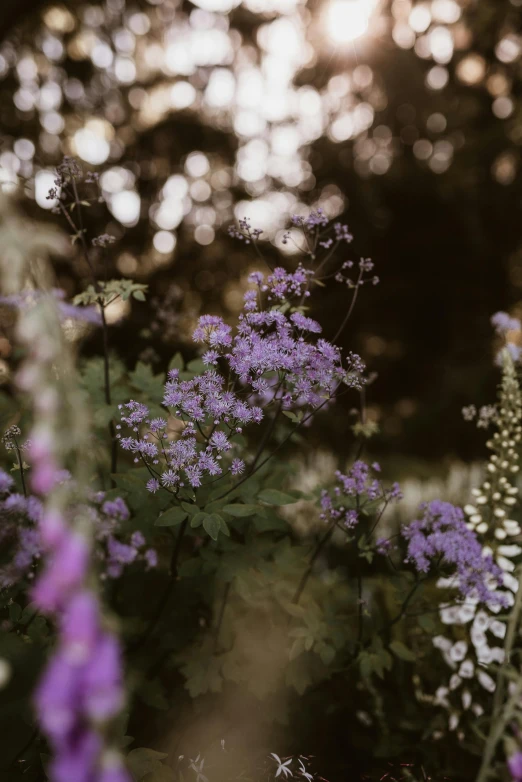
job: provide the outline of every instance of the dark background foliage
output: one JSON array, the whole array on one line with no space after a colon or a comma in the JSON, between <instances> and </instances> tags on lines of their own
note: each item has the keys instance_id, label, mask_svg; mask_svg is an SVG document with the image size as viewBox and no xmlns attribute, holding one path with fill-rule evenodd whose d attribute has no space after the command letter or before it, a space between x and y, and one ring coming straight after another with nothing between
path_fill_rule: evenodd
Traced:
<instances>
[{"instance_id":1,"label":"dark background foliage","mask_svg":"<svg viewBox=\"0 0 522 782\"><path fill-rule=\"evenodd\" d=\"M324 96L334 79L349 78L354 104L373 107L370 123L342 141L330 132L335 116L324 120L324 131L300 142L295 156L303 167L294 185L275 166L259 180L246 180L237 170L238 155L250 139L233 128L234 107L204 114L198 101L218 63L196 66L189 74L139 70L131 81L117 79L109 66L96 65L77 40L85 30L115 51L115 37L133 14L147 14L151 28L138 39L160 42L163 28L191 19L200 6L181 0L87 3L80 0L57 3L5 0L0 5L0 139L7 154L21 137L34 143L34 157L18 166L9 156L0 160L0 167L12 175L27 212L42 219L42 208L33 201L32 175L57 165L64 154L76 153L70 139L91 118L103 119L112 150L98 170L119 166L132 173L142 204L135 225L123 225L102 203L91 208L88 219L94 233L111 232L119 241L98 262L107 262L109 276L128 276L151 286L147 303L134 303L124 319L111 326L111 346L130 369L139 357L160 371L179 348L188 360L194 356L189 333L197 315L210 310L234 318L247 270L257 263L256 255L226 235L237 202L282 192L302 203L326 202L355 235L349 258L373 257L381 285L363 289L343 346L360 352L378 377L367 393L370 412L382 425L374 449L400 462L426 461L439 469L444 460L477 458L483 438L461 422L460 409L470 402L491 403L496 381L489 316L500 308L519 314L522 279L520 142L521 88L519 53L507 61L499 46L506 38L520 46L522 8L513 0L479 0L459 3L462 18L447 25L455 41L455 54L444 63L397 45L391 33L401 20L401 0L380 3L377 14L384 23L360 43L336 45L319 31L324 2L295 4L314 55L294 68L292 88L309 87ZM373 752L372 738L362 738L352 708L353 694L345 679L336 677L289 705L291 746L286 750L321 754L323 774L338 778L345 770L346 742L354 758L354 780ZM187 156L196 151L206 154L209 170L198 178L210 182L207 198L194 197L185 219L176 224L176 253L159 253L151 243L159 228L149 210L169 176L186 172ZM259 28L278 21L279 11L236 4L222 28L234 32L234 65L262 62ZM306 433L308 442L326 444L345 457L352 447L350 400ZM194 591L190 581L176 598L176 622L186 634L175 638L180 648L189 643L205 619L205 584ZM421 742L416 711L408 713L410 681L392 674L388 682L388 712L396 710L400 728ZM335 333L347 307L347 292L334 284L317 294L315 314L329 337ZM131 718L130 733L151 744L165 728L155 709L162 700L150 684L147 704ZM84 288L88 275L75 246L55 261L59 283L71 296ZM153 574L132 580L114 602L119 611L130 604L136 614L162 586ZM153 92L179 83L189 83L198 97L193 105L154 109L140 119ZM177 734L191 703L178 672L172 670L170 686L176 689L176 716L169 710L168 731ZM25 78L37 92L47 83L59 84L64 93L54 109L18 94ZM44 48L49 33L64 47L51 65ZM272 720L273 704L266 711L254 699L241 707L259 711L258 725ZM433 68L445 71L448 82L441 90L428 86ZM35 63L35 73L27 80L16 68L25 57ZM80 343L87 356L100 349L95 335ZM215 238L210 243L197 229L210 223ZM268 749L280 730L277 724L264 736ZM215 211L212 218L195 214L200 204ZM510 111L492 106L500 98L512 101ZM466 778L466 768L453 759L456 777ZM242 721L230 699L231 722ZM432 116L443 117L444 130L437 130ZM262 251L276 259L276 250L268 243ZM149 648L146 664L160 665ZM327 719L324 703L329 703L336 719ZM55 111L64 121L48 118ZM211 177L222 171L221 183ZM392 730L390 745L399 740ZM269 131L279 123L267 121Z\"/></svg>"}]
</instances>

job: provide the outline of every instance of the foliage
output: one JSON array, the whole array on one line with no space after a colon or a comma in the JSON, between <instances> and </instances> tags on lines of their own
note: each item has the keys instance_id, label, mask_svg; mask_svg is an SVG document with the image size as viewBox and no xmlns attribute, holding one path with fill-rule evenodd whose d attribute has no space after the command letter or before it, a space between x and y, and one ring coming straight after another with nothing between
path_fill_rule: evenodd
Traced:
<instances>
[{"instance_id":1,"label":"foliage","mask_svg":"<svg viewBox=\"0 0 522 782\"><path fill-rule=\"evenodd\" d=\"M402 759L453 779L467 779L486 745L486 771L501 760L495 719L506 729L517 707L518 604L509 615L519 580L509 574L522 549L507 551L502 535L519 535L518 523L505 516L515 506L518 488L507 479L517 473L522 410L511 335L520 324L503 319L502 380L497 411L491 415L493 456L476 502L491 511L484 530L484 512L436 501L422 507L418 519L397 530L389 507L402 498L399 485L386 481L371 454L373 433L364 400L370 377L361 357L322 337L320 324L312 317L314 281L341 283L349 299L339 320L337 336L345 329L360 289L377 283L371 260L337 262L335 251L347 253L352 237L346 225L330 224L320 208L290 220L305 248L292 268L279 266L252 273L237 324L211 314L200 318L193 333L202 355L187 361L177 352L158 374L142 361L129 368L110 349L106 310L114 297L142 299L145 285L97 281L82 221L82 188L91 184L73 160L67 158L57 172L59 213L76 216L92 287L72 304L68 316L82 318L83 304L100 307L103 355L82 357L73 371L54 297L32 268L32 246L24 248L28 271L19 276L17 292L36 281L43 295L9 300L18 309L20 352L14 367L22 428L14 419L4 438L6 471L0 471L0 509L3 525L1 628L6 694L19 686L23 694L8 699L5 712L18 731L11 773L22 766L31 781L46 773L52 782L69 782L79 768L77 782L137 782L211 781L234 772L246 779L319 778L305 757L284 744L315 741L318 708L337 742L339 724L349 743L337 766L322 756L321 773L340 775L350 766L369 776ZM456 723L449 696L466 677L463 666L445 691L446 666L463 662L467 650L465 622L453 621L455 640L441 635L447 616L462 616L472 604L471 618L489 610L510 627L504 657L477 660L477 681L491 681L478 701L463 691ZM357 420L345 424L352 437L353 458L324 485L301 489L299 452L344 393L360 405ZM224 733L228 708L241 743L246 722L262 737L248 758L213 766L207 755ZM139 745L158 736L175 713L182 714L168 743L186 742L190 760ZM245 219L231 232L259 252L259 232ZM121 636L128 676L128 703L124 698L116 632ZM36 691L37 723L33 723L28 697L47 657L49 661ZM497 663L499 681L515 681L515 694L490 677ZM310 522L306 536L297 534L300 514ZM480 721L459 717L469 709ZM23 673L10 669L15 656ZM495 739L485 739L490 721Z\"/></svg>"}]
</instances>

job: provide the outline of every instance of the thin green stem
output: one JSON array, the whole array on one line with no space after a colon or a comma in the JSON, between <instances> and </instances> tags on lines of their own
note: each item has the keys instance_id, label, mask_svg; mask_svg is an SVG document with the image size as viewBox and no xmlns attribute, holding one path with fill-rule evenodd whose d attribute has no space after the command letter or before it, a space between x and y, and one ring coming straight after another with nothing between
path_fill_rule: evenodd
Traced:
<instances>
[{"instance_id":1,"label":"thin green stem","mask_svg":"<svg viewBox=\"0 0 522 782\"><path fill-rule=\"evenodd\" d=\"M333 533L336 526L336 519L334 519L323 536L319 540L314 550L309 563L301 578L297 589L291 603L298 604L310 576L313 570L314 565L321 552Z\"/></svg>"},{"instance_id":2,"label":"thin green stem","mask_svg":"<svg viewBox=\"0 0 522 782\"><path fill-rule=\"evenodd\" d=\"M23 464L23 460L21 456L20 448L17 441L15 437L13 437L15 445L16 454L19 467L23 494L26 499L27 497L27 489L25 481L25 474Z\"/></svg>"},{"instance_id":3,"label":"thin green stem","mask_svg":"<svg viewBox=\"0 0 522 782\"><path fill-rule=\"evenodd\" d=\"M336 333L330 342L335 343L343 331L352 313L357 299L358 293L360 287L363 274L363 270L361 268L355 287L350 306L343 320Z\"/></svg>"}]
</instances>

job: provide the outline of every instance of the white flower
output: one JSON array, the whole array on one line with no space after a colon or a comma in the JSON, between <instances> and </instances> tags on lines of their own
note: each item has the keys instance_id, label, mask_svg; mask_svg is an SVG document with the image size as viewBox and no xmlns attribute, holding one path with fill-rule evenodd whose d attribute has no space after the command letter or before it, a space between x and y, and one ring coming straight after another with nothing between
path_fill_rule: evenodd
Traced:
<instances>
[{"instance_id":1,"label":"white flower","mask_svg":"<svg viewBox=\"0 0 522 782\"><path fill-rule=\"evenodd\" d=\"M500 621L495 619L491 623L489 628L491 633L496 637L500 639L504 638L506 634L506 623Z\"/></svg>"},{"instance_id":2,"label":"white flower","mask_svg":"<svg viewBox=\"0 0 522 782\"><path fill-rule=\"evenodd\" d=\"M278 765L278 767L275 776L277 778L282 774L285 779L289 777L293 777L292 771L289 767L292 762L292 758L291 758L284 762L274 753L270 753Z\"/></svg>"},{"instance_id":3,"label":"white flower","mask_svg":"<svg viewBox=\"0 0 522 782\"><path fill-rule=\"evenodd\" d=\"M459 722L459 717L456 713L452 713L449 719L449 729L450 731L454 731L457 727Z\"/></svg>"},{"instance_id":4,"label":"white flower","mask_svg":"<svg viewBox=\"0 0 522 782\"><path fill-rule=\"evenodd\" d=\"M459 641L453 645L449 653L452 660L456 662L459 662L465 659L468 647L467 643L463 641Z\"/></svg>"},{"instance_id":5,"label":"white flower","mask_svg":"<svg viewBox=\"0 0 522 782\"><path fill-rule=\"evenodd\" d=\"M489 692L494 692L496 686L494 681L491 676L484 671L479 670L477 674L477 678L480 684Z\"/></svg>"},{"instance_id":6,"label":"white flower","mask_svg":"<svg viewBox=\"0 0 522 782\"><path fill-rule=\"evenodd\" d=\"M454 690L458 688L462 682L462 681L461 677L457 674L453 674L450 679L450 680L449 684L450 690Z\"/></svg>"},{"instance_id":7,"label":"white flower","mask_svg":"<svg viewBox=\"0 0 522 782\"><path fill-rule=\"evenodd\" d=\"M460 677L465 678L472 678L474 674L475 668L474 663L469 659L465 659L462 663L459 669L458 673Z\"/></svg>"},{"instance_id":8,"label":"white flower","mask_svg":"<svg viewBox=\"0 0 522 782\"><path fill-rule=\"evenodd\" d=\"M471 704L472 700L472 698L471 694L468 690L464 690L462 693L462 701L463 707L466 711L467 710Z\"/></svg>"}]
</instances>

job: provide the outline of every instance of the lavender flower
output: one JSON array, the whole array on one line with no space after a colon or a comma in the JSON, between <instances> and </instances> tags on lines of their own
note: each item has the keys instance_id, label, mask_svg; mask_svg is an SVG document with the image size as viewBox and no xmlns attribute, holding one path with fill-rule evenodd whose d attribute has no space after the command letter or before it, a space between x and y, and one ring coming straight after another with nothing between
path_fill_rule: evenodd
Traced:
<instances>
[{"instance_id":1,"label":"lavender flower","mask_svg":"<svg viewBox=\"0 0 522 782\"><path fill-rule=\"evenodd\" d=\"M495 587L502 585L502 572L490 556L485 556L475 533L467 527L463 511L449 503L440 501L433 501L422 506L423 517L402 528L402 534L407 542L407 561L412 562L418 571L426 574L434 562L439 561L441 565L450 567L455 575L455 585L464 597L476 596L480 602L503 604L503 596L495 591Z\"/></svg>"},{"instance_id":2,"label":"lavender flower","mask_svg":"<svg viewBox=\"0 0 522 782\"><path fill-rule=\"evenodd\" d=\"M402 497L399 485L395 483L389 488L385 488L377 478L373 477L372 472L380 473L380 467L378 463L373 463L371 467L361 460L356 460L346 475L336 470L336 484L331 492L323 490L321 494L321 520L327 522L334 522L341 525L348 530L353 529L359 521L360 513L364 511L369 503L382 503L382 510L392 501L399 501ZM354 502L358 505L356 510L352 507Z\"/></svg>"},{"instance_id":3,"label":"lavender flower","mask_svg":"<svg viewBox=\"0 0 522 782\"><path fill-rule=\"evenodd\" d=\"M510 317L508 313L500 311L491 316L491 323L498 335L505 336L508 331L520 331L522 328L521 323L519 319Z\"/></svg>"},{"instance_id":4,"label":"lavender flower","mask_svg":"<svg viewBox=\"0 0 522 782\"><path fill-rule=\"evenodd\" d=\"M7 474L4 470L0 469L0 494L4 494L8 492L12 487L14 485L14 481L12 477Z\"/></svg>"},{"instance_id":5,"label":"lavender flower","mask_svg":"<svg viewBox=\"0 0 522 782\"><path fill-rule=\"evenodd\" d=\"M508 761L508 768L512 778L514 782L522 782L522 752L518 751L511 756Z\"/></svg>"}]
</instances>

